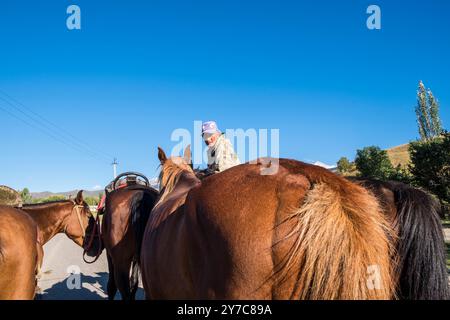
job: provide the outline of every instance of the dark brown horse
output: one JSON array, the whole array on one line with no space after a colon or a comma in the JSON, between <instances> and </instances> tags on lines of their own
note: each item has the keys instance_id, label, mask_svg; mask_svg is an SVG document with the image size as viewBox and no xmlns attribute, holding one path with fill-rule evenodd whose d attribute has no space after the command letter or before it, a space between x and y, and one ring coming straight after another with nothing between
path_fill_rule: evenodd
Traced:
<instances>
[{"instance_id":1,"label":"dark brown horse","mask_svg":"<svg viewBox=\"0 0 450 320\"><path fill-rule=\"evenodd\" d=\"M65 200L39 204L24 205L21 209L30 215L36 223L39 229L38 240L40 244L39 251L40 260L39 263L39 268L41 268L43 256L43 246L58 233L64 233L77 244L85 249L85 253L92 256L96 254L99 250L99 241L90 241L93 237L100 237L98 229L98 234L92 234L95 230L96 221L91 213L88 205L83 199L83 191L79 191L75 200Z\"/></svg>"},{"instance_id":2,"label":"dark brown horse","mask_svg":"<svg viewBox=\"0 0 450 320\"><path fill-rule=\"evenodd\" d=\"M36 275L38 263L38 232L36 224L29 215L22 211L8 206L0 206L0 300L29 300L34 298L36 286Z\"/></svg>"},{"instance_id":3,"label":"dark brown horse","mask_svg":"<svg viewBox=\"0 0 450 320\"><path fill-rule=\"evenodd\" d=\"M433 300L450 299L446 262L445 245L440 218L442 209L438 201L424 191L399 182L390 181L384 182L374 180L350 179L365 187L376 196L397 235L396 248L397 254L395 272L398 276L397 295L400 299L423 300Z\"/></svg>"},{"instance_id":4,"label":"dark brown horse","mask_svg":"<svg viewBox=\"0 0 450 320\"><path fill-rule=\"evenodd\" d=\"M144 287L147 297L159 299L390 299L395 297L395 285L391 260L393 232L378 205L376 198L363 188L319 167L292 160L282 159L275 161L261 159L257 163L240 165L200 181L196 177L190 165L190 152L185 152L185 159L175 157L168 159L161 148L158 155L162 165L160 179L161 196L150 216L142 243L141 260ZM276 166L273 175L262 175L260 170Z\"/></svg>"},{"instance_id":5,"label":"dark brown horse","mask_svg":"<svg viewBox=\"0 0 450 320\"><path fill-rule=\"evenodd\" d=\"M113 300L118 289L121 294L123 300L134 300L138 288L140 251L143 234L150 213L155 203L158 193L155 189L141 185L133 185L120 189L115 190L106 194L106 205L102 223L102 237L104 246L107 252L109 275L107 290L109 299Z\"/></svg>"}]
</instances>

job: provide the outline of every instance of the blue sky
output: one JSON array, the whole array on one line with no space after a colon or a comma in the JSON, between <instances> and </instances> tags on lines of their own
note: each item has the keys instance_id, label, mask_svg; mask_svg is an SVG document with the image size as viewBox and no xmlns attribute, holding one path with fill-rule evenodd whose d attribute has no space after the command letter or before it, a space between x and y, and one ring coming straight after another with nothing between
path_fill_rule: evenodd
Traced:
<instances>
[{"instance_id":1,"label":"blue sky","mask_svg":"<svg viewBox=\"0 0 450 320\"><path fill-rule=\"evenodd\" d=\"M220 128L280 128L280 153L282 157L334 163L342 156L353 158L356 150L370 144L385 148L405 143L418 137L414 109L417 83L421 79L441 101L441 116L447 129L450 122L450 2L442 0L416 1L347 0L343 1L239 1L235 0L193 1L85 1L35 1L7 0L0 3L0 137L0 183L17 188L27 187L34 191L60 191L106 185L112 177L111 159L114 155L120 162L119 171L136 170L153 177L157 174L157 145L169 150L175 145L169 138L175 128L192 129L194 120L218 120ZM67 136L52 138L18 120L24 116L4 101L4 92L34 112L56 124L84 144L88 143L99 153L94 156L67 145ZM380 5L382 12L382 29L373 31L366 29L366 8L371 4ZM82 30L69 31L66 27L66 7L75 3L81 8Z\"/></svg>"}]
</instances>

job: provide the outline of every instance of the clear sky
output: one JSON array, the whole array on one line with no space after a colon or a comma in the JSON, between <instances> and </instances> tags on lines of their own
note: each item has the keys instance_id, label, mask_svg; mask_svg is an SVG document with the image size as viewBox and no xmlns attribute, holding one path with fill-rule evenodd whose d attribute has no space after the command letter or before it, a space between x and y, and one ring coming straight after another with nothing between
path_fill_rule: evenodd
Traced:
<instances>
[{"instance_id":1,"label":"clear sky","mask_svg":"<svg viewBox=\"0 0 450 320\"><path fill-rule=\"evenodd\" d=\"M192 130L194 120L217 120L221 128L280 128L280 153L282 157L333 164L342 156L354 157L356 149L373 144L385 148L405 143L418 137L414 111L416 89L419 79L431 88L441 103L441 115L446 129L450 124L450 2L445 0L409 1L356 0L334 1L216 0L194 1L153 0L103 1L82 0L38 1L2 0L0 4L0 183L16 188L28 187L33 191L60 191L106 185L112 177L111 161L114 156L120 161L119 171L136 170L153 177L157 175L157 145L170 150L174 144L169 138L176 127ZM6 102L6 94L71 135L58 134L52 138L24 122L26 116ZM66 8L74 3L81 8L81 30L69 31L66 26ZM381 6L382 30L368 30L366 9L371 3ZM95 149L96 155L86 152L86 143ZM75 136L79 142L77 149L71 141Z\"/></svg>"}]
</instances>

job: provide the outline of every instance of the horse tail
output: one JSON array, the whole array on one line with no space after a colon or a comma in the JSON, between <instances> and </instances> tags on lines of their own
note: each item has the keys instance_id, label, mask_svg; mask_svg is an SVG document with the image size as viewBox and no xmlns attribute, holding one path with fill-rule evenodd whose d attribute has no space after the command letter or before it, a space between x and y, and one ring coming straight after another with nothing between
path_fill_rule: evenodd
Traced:
<instances>
[{"instance_id":1,"label":"horse tail","mask_svg":"<svg viewBox=\"0 0 450 320\"><path fill-rule=\"evenodd\" d=\"M394 297L395 287L392 277L391 257L392 251L389 239L392 233L375 198L363 188L338 177L339 181L318 182L307 192L303 205L287 219L295 219L295 227L288 237L296 235L296 237L282 269L292 276L290 265L298 270L296 286L293 295L301 299L324 300L341 299L345 300L376 299L390 299Z\"/></svg>"},{"instance_id":2,"label":"horse tail","mask_svg":"<svg viewBox=\"0 0 450 320\"><path fill-rule=\"evenodd\" d=\"M140 261L140 255L142 242L144 233L150 213L155 203L157 193L149 190L140 190L132 197L130 206L131 216L131 224L134 232L136 252L133 260L139 263Z\"/></svg>"},{"instance_id":3,"label":"horse tail","mask_svg":"<svg viewBox=\"0 0 450 320\"><path fill-rule=\"evenodd\" d=\"M390 182L388 184L394 194L397 211L396 225L398 229L399 237L397 248L399 258L398 271L400 275L398 293L399 297L405 299L430 299L434 300L450 298L446 264L445 243L439 214L442 209L438 201L422 190L400 183Z\"/></svg>"}]
</instances>

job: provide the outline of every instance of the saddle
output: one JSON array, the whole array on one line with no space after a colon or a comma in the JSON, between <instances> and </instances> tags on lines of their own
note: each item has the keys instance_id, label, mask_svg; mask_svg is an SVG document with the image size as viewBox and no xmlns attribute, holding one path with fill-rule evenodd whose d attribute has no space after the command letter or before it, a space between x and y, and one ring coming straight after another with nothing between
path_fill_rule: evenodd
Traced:
<instances>
[{"instance_id":1,"label":"saddle","mask_svg":"<svg viewBox=\"0 0 450 320\"><path fill-rule=\"evenodd\" d=\"M97 211L100 216L104 213L106 197L108 193L110 193L116 190L138 185L146 187L150 187L150 183L147 177L141 173L135 172L125 172L118 176L105 187L105 192L102 197L97 207Z\"/></svg>"}]
</instances>

